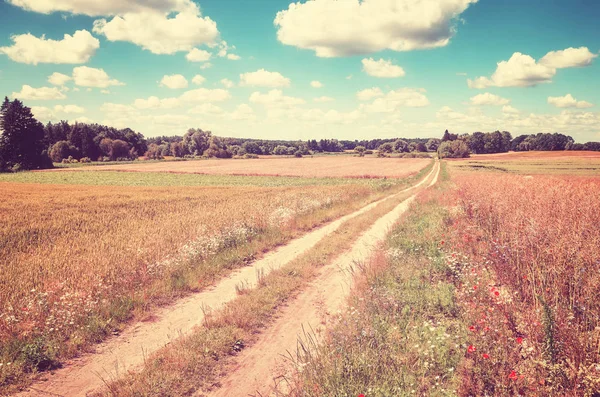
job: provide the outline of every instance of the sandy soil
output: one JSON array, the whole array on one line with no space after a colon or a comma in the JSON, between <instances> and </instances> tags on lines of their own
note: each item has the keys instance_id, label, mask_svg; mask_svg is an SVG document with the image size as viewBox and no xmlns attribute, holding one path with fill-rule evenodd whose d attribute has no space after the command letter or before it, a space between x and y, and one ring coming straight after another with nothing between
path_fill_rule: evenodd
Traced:
<instances>
[{"instance_id":1,"label":"sandy soil","mask_svg":"<svg viewBox=\"0 0 600 397\"><path fill-rule=\"evenodd\" d=\"M292 176L305 177L377 177L400 178L415 174L430 163L431 159L403 159L391 158L383 159L377 158L341 156L332 156L332 157L278 158L243 159L235 160L211 160L177 161L146 163L142 161L130 164L110 165L53 170L49 172L98 171L126 171L149 172L192 173L203 174L236 175Z\"/></svg>"},{"instance_id":2,"label":"sandy soil","mask_svg":"<svg viewBox=\"0 0 600 397\"><path fill-rule=\"evenodd\" d=\"M249 266L236 271L210 289L190 296L169 307L161 309L153 316L151 321L137 323L126 329L126 331L98 346L95 354L89 354L66 363L65 367L50 374L44 375L45 381L37 382L19 396L84 396L104 385L104 381L113 380L129 371L143 365L145 358L178 337L189 333L194 327L202 325L205 311L219 308L237 297L236 286L242 285L246 288L255 286L257 282L257 275L261 273L266 275L272 270L283 266L314 246L323 238L337 229L342 223L371 209L380 202L424 184L432 176L433 170L428 177L412 187L366 206L327 225L313 231L275 250ZM382 233L384 226L380 226L378 235Z\"/></svg>"},{"instance_id":3,"label":"sandy soil","mask_svg":"<svg viewBox=\"0 0 600 397\"><path fill-rule=\"evenodd\" d=\"M318 341L328 323L334 318L334 314L343 307L352 285L352 271L356 264L368 261L374 249L383 241L390 229L408 209L410 204L415 198L416 194L401 203L388 213L379 219L365 232L359 237L352 250L343 254L330 264L323 268L317 279L291 303L283 309L275 323L264 332L257 343L241 353L230 375L223 380L221 388L208 395L216 397L249 396L276 396L278 391L283 392L287 389L287 382L293 370L288 357L295 357L299 340L304 338L305 332L309 332ZM439 175L439 168L434 176L428 179L430 187L435 184Z\"/></svg>"}]
</instances>

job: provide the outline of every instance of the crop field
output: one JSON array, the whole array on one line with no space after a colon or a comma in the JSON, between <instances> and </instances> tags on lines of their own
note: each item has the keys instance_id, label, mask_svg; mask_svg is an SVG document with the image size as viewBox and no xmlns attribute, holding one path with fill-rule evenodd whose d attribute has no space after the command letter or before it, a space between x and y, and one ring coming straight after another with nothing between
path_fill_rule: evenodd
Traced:
<instances>
[{"instance_id":1,"label":"crop field","mask_svg":"<svg viewBox=\"0 0 600 397\"><path fill-rule=\"evenodd\" d=\"M460 159L450 160L450 163L453 168L470 171L489 171L509 173L530 174L541 174L574 175L589 176L600 175L600 152L566 151L559 152L514 152L498 154L480 155L474 155L468 159Z\"/></svg>"},{"instance_id":2,"label":"crop field","mask_svg":"<svg viewBox=\"0 0 600 397\"><path fill-rule=\"evenodd\" d=\"M254 175L275 176L287 176L313 178L375 178L379 177L396 178L403 178L416 173L430 163L430 159L383 159L363 157L336 156L328 157L322 157L309 158L268 158L236 160L210 160L188 161L158 162L146 164L142 162L118 165L113 165L98 167L105 171L131 171L154 172L187 173L219 175L239 175L250 176ZM88 166L76 169L80 171L89 170ZM61 172L61 170L55 170L50 172Z\"/></svg>"},{"instance_id":3,"label":"crop field","mask_svg":"<svg viewBox=\"0 0 600 397\"><path fill-rule=\"evenodd\" d=\"M232 269L243 266L263 253L316 226L349 212L377 198L406 186L410 179L315 178L180 174L157 172L69 171L59 172L37 172L0 174L0 187L4 195L0 208L0 244L3 253L0 280L0 389L19 382L25 373L54 368L65 359L120 330L125 322L146 317L152 308L208 286ZM416 171L432 162L407 163L407 168Z\"/></svg>"}]
</instances>

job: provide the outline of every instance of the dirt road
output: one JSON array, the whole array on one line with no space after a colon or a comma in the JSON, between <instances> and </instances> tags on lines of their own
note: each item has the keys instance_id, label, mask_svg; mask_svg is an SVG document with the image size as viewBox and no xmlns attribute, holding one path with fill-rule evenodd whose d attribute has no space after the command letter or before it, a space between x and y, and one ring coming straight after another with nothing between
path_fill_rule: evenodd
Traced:
<instances>
[{"instance_id":1,"label":"dirt road","mask_svg":"<svg viewBox=\"0 0 600 397\"><path fill-rule=\"evenodd\" d=\"M126 329L122 334L107 341L97 347L95 354L89 354L66 363L65 367L45 376L46 380L37 382L24 392L17 394L19 396L84 396L103 386L105 380L113 380L136 368L142 366L146 357L175 339L192 331L194 327L202 325L204 318L204 312L208 309L218 309L237 297L236 286L243 284L245 288L257 285L258 274L266 275L272 271L287 264L317 244L321 239L338 229L345 221L368 211L381 202L421 186L428 181L436 170L437 164L430 174L416 185L368 205L327 225L306 234L275 250L249 266L233 272L213 287L185 298L173 305L159 310L154 314L152 322L140 322Z\"/></svg>"},{"instance_id":2,"label":"dirt road","mask_svg":"<svg viewBox=\"0 0 600 397\"><path fill-rule=\"evenodd\" d=\"M328 322L328 318L342 308L352 285L352 270L356 263L367 261L376 247L383 241L390 229L408 209L410 204L415 199L416 194L401 203L388 213L379 219L364 233L359 237L352 250L338 257L335 261L323 268L319 275L304 292L283 309L275 323L262 333L258 342L241 353L230 375L221 382L222 387L208 395L216 397L271 396L277 395L277 391L285 391L292 369L289 361L284 356L289 353L295 354L299 338L303 337L305 331L314 331L317 338ZM440 169L436 166L435 173L428 186L434 185L437 181Z\"/></svg>"}]
</instances>

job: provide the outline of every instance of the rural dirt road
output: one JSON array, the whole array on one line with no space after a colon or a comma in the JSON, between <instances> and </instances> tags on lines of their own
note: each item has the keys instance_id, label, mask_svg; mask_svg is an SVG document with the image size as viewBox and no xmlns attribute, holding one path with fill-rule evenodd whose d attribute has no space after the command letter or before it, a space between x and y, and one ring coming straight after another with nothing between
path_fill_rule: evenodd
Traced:
<instances>
[{"instance_id":1,"label":"rural dirt road","mask_svg":"<svg viewBox=\"0 0 600 397\"><path fill-rule=\"evenodd\" d=\"M320 333L336 312L342 308L351 289L353 276L352 270L357 263L364 263L369 260L373 252L384 239L391 228L409 208L410 204L416 197L416 193L398 205L391 211L377 220L371 227L360 236L350 251L343 254L330 264L324 267L317 278L311 283L309 287L281 311L275 323L262 333L257 343L242 352L238 357L229 375L221 383L221 387L208 395L212 397L277 396L277 392L285 392L288 386L287 382L293 370L290 361L284 356L291 354L294 358L298 344L298 338L303 338L304 332L309 332L318 340ZM439 174L439 165L434 166L435 176L428 178L430 187L437 182ZM199 392L198 396L205 396Z\"/></svg>"},{"instance_id":2,"label":"rural dirt road","mask_svg":"<svg viewBox=\"0 0 600 397\"><path fill-rule=\"evenodd\" d=\"M96 352L67 362L64 367L51 374L44 374L44 381L37 381L25 391L16 395L21 397L40 396L84 396L104 386L105 381L113 380L143 365L145 358L180 336L190 333L194 327L203 325L204 313L207 309L216 310L237 297L236 286L243 284L246 288L256 286L259 273L265 275L276 269L285 265L316 245L320 240L337 229L346 221L368 211L381 202L422 186L439 172L439 165L437 162L433 169L423 180L409 188L379 200L290 242L280 247L249 266L235 271L212 287L183 299L173 305L159 310L155 313L151 322L140 322L129 327L122 333L97 346ZM386 229L387 222L380 223L380 228Z\"/></svg>"}]
</instances>

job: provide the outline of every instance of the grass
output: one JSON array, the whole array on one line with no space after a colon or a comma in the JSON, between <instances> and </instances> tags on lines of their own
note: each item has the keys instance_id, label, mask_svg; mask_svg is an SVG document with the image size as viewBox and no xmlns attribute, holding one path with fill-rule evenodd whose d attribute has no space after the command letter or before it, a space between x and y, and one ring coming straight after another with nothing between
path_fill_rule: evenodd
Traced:
<instances>
[{"instance_id":1,"label":"grass","mask_svg":"<svg viewBox=\"0 0 600 397\"><path fill-rule=\"evenodd\" d=\"M86 186L3 183L4 200L0 205L0 220L5 227L0 232L0 244L3 248L3 265L0 269L0 371L0 392L12 390L28 382L28 374L52 368L123 326L126 322L143 316L155 306L167 303L180 296L204 288L234 268L245 265L265 252L316 226L350 212L388 193L381 191L381 185L326 185L274 187L143 187L115 186L109 190L101 186ZM389 184L397 190L414 179ZM414 178L430 170L430 165ZM35 175L44 173L15 174Z\"/></svg>"},{"instance_id":2,"label":"grass","mask_svg":"<svg viewBox=\"0 0 600 397\"><path fill-rule=\"evenodd\" d=\"M288 264L264 277L257 288L240 290L238 298L226 305L224 309L210 314L206 321L206 325L188 336L183 337L157 352L147 359L143 371L133 372L121 379L107 383L107 389L97 395L118 396L169 396L190 395L196 392L210 390L234 359L235 354L255 341L261 328L268 325L281 305L299 293L316 275L319 268L327 264L341 252L350 248L360 233L370 226L373 221L389 211L412 193L406 193L401 196L378 204L375 208L346 222L333 233L325 238L309 251Z\"/></svg>"},{"instance_id":3,"label":"grass","mask_svg":"<svg viewBox=\"0 0 600 397\"><path fill-rule=\"evenodd\" d=\"M221 175L179 174L164 172L83 171L53 171L45 172L0 173L0 187L5 182L15 183L48 184L88 185L101 186L162 186L166 187L187 186L248 186L269 187L358 185L369 186L381 190L393 187L406 182L402 179L364 178L313 178L257 176Z\"/></svg>"},{"instance_id":4,"label":"grass","mask_svg":"<svg viewBox=\"0 0 600 397\"><path fill-rule=\"evenodd\" d=\"M424 192L408 214L392 231L384 247L369 263L363 265L356 277L347 310L340 314L337 324L329 330L323 345L315 345L310 337L304 341L296 359L298 371L295 388L289 395L296 396L399 396L421 395L436 396L453 395L457 384L456 371L465 352L465 336L455 295L455 289L441 243L447 212L438 201L435 193Z\"/></svg>"}]
</instances>

